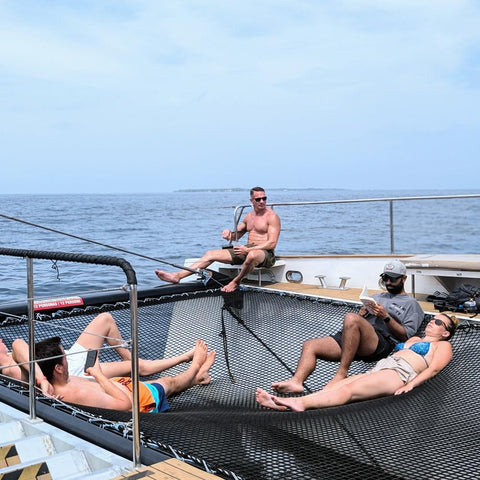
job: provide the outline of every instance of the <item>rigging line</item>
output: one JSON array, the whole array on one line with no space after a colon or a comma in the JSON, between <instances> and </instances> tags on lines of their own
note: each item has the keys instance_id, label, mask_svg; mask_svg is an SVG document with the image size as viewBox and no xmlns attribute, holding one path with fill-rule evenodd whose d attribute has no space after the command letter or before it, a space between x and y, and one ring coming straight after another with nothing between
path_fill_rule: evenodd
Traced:
<instances>
[{"instance_id":1,"label":"rigging line","mask_svg":"<svg viewBox=\"0 0 480 480\"><path fill-rule=\"evenodd\" d=\"M224 304L221 311L221 315L222 329L219 335L222 337L223 348L224 350L225 361L228 373L231 383L236 383L235 379L231 370L228 352L228 348L226 328L225 324L224 313L227 307Z\"/></svg>"},{"instance_id":2,"label":"rigging line","mask_svg":"<svg viewBox=\"0 0 480 480\"><path fill-rule=\"evenodd\" d=\"M184 266L180 266L162 259L148 256L119 247L100 242L73 234L41 225L18 218L6 215L0 213L0 217L45 230L94 244L119 251L125 253L168 265L180 269L186 270L192 273L199 274L203 271L210 271L212 270L202 269L197 270ZM221 286L224 286L212 276L208 277Z\"/></svg>"},{"instance_id":3,"label":"rigging line","mask_svg":"<svg viewBox=\"0 0 480 480\"><path fill-rule=\"evenodd\" d=\"M229 312L232 317L237 321L237 323L244 327L254 338L272 354L289 373L293 376L295 372L280 358L280 356L275 353L272 348L271 348L249 327L241 317L234 312L230 306L225 305L221 308ZM309 393L312 393L310 389L307 386L306 389Z\"/></svg>"},{"instance_id":4,"label":"rigging line","mask_svg":"<svg viewBox=\"0 0 480 480\"><path fill-rule=\"evenodd\" d=\"M0 310L0 315L4 315L3 316L12 318L18 320L23 320L25 317L25 315L22 316Z\"/></svg>"},{"instance_id":5,"label":"rigging line","mask_svg":"<svg viewBox=\"0 0 480 480\"><path fill-rule=\"evenodd\" d=\"M356 437L353 432L346 426L344 422L339 419L338 416L334 416L333 421L339 425L339 426L346 434L355 444L367 457L370 461L375 467L380 469L383 473L387 473L383 467L379 463L373 453L370 453L368 449L366 444L364 445L359 438Z\"/></svg>"}]
</instances>

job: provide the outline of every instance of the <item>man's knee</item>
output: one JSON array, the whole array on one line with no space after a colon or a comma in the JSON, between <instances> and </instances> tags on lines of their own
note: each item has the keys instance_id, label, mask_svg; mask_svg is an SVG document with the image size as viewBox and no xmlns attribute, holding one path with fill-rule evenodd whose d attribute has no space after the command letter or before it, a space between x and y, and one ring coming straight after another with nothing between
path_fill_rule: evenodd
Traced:
<instances>
[{"instance_id":1,"label":"man's knee","mask_svg":"<svg viewBox=\"0 0 480 480\"><path fill-rule=\"evenodd\" d=\"M85 331L88 331L90 326L90 329L94 328L97 330L108 331L112 325L116 325L112 315L107 312L102 312L94 318L86 328Z\"/></svg>"},{"instance_id":2,"label":"man's knee","mask_svg":"<svg viewBox=\"0 0 480 480\"><path fill-rule=\"evenodd\" d=\"M164 389L166 398L167 397L168 397L173 393L171 392L176 393L178 387L176 377L166 376L165 376L155 380L155 382L161 384Z\"/></svg>"},{"instance_id":3,"label":"man's knee","mask_svg":"<svg viewBox=\"0 0 480 480\"><path fill-rule=\"evenodd\" d=\"M323 344L325 344L326 337L322 337L320 338L316 338L305 340L302 346L302 351L306 353L312 353L316 355L320 353Z\"/></svg>"},{"instance_id":4,"label":"man's knee","mask_svg":"<svg viewBox=\"0 0 480 480\"><path fill-rule=\"evenodd\" d=\"M215 257L216 250L209 250L207 251L206 251L202 258L203 260L214 261Z\"/></svg>"},{"instance_id":5,"label":"man's knee","mask_svg":"<svg viewBox=\"0 0 480 480\"><path fill-rule=\"evenodd\" d=\"M337 341L331 336L324 337L316 338L304 341L302 348L302 355L307 356L314 356L319 359L322 359L330 361L335 361L339 360L341 353L341 348Z\"/></svg>"},{"instance_id":6,"label":"man's knee","mask_svg":"<svg viewBox=\"0 0 480 480\"><path fill-rule=\"evenodd\" d=\"M151 370L148 365L148 361L140 358L138 360L138 372L139 376L147 376L151 374L152 373Z\"/></svg>"},{"instance_id":7,"label":"man's knee","mask_svg":"<svg viewBox=\"0 0 480 480\"><path fill-rule=\"evenodd\" d=\"M265 260L265 255L263 251L257 250L252 250L254 251L249 251L247 255L244 263L252 265L255 267L260 264Z\"/></svg>"},{"instance_id":8,"label":"man's knee","mask_svg":"<svg viewBox=\"0 0 480 480\"><path fill-rule=\"evenodd\" d=\"M350 312L345 315L343 323L343 329L354 327L358 326L360 323L365 321L365 319L356 313L352 312Z\"/></svg>"},{"instance_id":9,"label":"man's knee","mask_svg":"<svg viewBox=\"0 0 480 480\"><path fill-rule=\"evenodd\" d=\"M201 260L207 262L212 263L216 261L223 262L221 263L226 263L231 261L231 256L228 251L229 250L208 250L203 256Z\"/></svg>"}]
</instances>

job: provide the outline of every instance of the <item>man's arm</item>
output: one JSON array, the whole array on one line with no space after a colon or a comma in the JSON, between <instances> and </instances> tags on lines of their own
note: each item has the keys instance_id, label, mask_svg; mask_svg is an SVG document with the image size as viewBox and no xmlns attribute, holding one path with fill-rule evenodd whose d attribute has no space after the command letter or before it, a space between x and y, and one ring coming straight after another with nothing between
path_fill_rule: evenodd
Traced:
<instances>
[{"instance_id":1,"label":"man's arm","mask_svg":"<svg viewBox=\"0 0 480 480\"><path fill-rule=\"evenodd\" d=\"M419 304L414 298L410 297L411 300L407 303L403 323L406 329L406 334L408 338L416 334L422 323L425 315L422 308Z\"/></svg>"},{"instance_id":2,"label":"man's arm","mask_svg":"<svg viewBox=\"0 0 480 480\"><path fill-rule=\"evenodd\" d=\"M451 360L453 356L451 344L447 341L441 341L435 346L432 342L431 347L436 347L429 367L423 371L412 380L395 392L396 395L408 392L420 385L440 372Z\"/></svg>"},{"instance_id":3,"label":"man's arm","mask_svg":"<svg viewBox=\"0 0 480 480\"><path fill-rule=\"evenodd\" d=\"M60 390L55 391L60 393L64 401L81 405L89 406L97 408L102 408L127 411L131 409L131 400L118 388L114 385L110 385L116 390L111 390L112 395L103 390L97 383L81 378L77 377L75 382L72 376L72 380L64 387ZM116 398L117 393L123 394L122 398Z\"/></svg>"},{"instance_id":4,"label":"man's arm","mask_svg":"<svg viewBox=\"0 0 480 480\"><path fill-rule=\"evenodd\" d=\"M21 372L21 380L27 382L29 378L29 345L22 339L16 339L12 344L12 358L19 365ZM37 363L34 363L35 369L34 368L35 376L35 382L41 389L44 394L49 396L53 395L54 391L53 387L44 375L40 367Z\"/></svg>"},{"instance_id":5,"label":"man's arm","mask_svg":"<svg viewBox=\"0 0 480 480\"><path fill-rule=\"evenodd\" d=\"M247 227L245 221L243 221L239 224L238 224L235 231L232 231L228 229L225 229L222 233L222 238L229 241L237 241L246 233L247 229Z\"/></svg>"},{"instance_id":6,"label":"man's arm","mask_svg":"<svg viewBox=\"0 0 480 480\"><path fill-rule=\"evenodd\" d=\"M390 331L399 341L404 341L416 334L424 318L424 313L417 301L411 297L407 297L410 299L403 304L403 308L401 316L397 319L390 315L392 319L396 320L395 324L393 321L389 322Z\"/></svg>"},{"instance_id":7,"label":"man's arm","mask_svg":"<svg viewBox=\"0 0 480 480\"><path fill-rule=\"evenodd\" d=\"M71 401L86 405L102 408L121 410L130 410L132 407L132 400L131 395L122 389L104 375L97 359L97 361L94 366L87 369L86 373L94 377L100 389L97 386L89 385L89 381L82 384L82 388L73 390L76 400L67 400L67 394L64 399L67 401ZM86 386L90 387L88 392ZM85 390L83 387L85 384Z\"/></svg>"},{"instance_id":8,"label":"man's arm","mask_svg":"<svg viewBox=\"0 0 480 480\"><path fill-rule=\"evenodd\" d=\"M400 321L390 314L387 311L383 305L377 302L377 305L370 307L374 315L381 320L385 321L385 323L390 332L397 340L402 341L406 341L408 338L407 333L405 328Z\"/></svg>"}]
</instances>

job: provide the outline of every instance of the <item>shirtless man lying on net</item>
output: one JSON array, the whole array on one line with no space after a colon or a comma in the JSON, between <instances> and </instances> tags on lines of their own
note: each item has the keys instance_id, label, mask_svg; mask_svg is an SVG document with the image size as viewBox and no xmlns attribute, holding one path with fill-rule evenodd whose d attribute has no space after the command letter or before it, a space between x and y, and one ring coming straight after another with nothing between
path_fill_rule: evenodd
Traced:
<instances>
[{"instance_id":1,"label":"shirtless man lying on net","mask_svg":"<svg viewBox=\"0 0 480 480\"><path fill-rule=\"evenodd\" d=\"M59 337L53 337L36 343L36 359L47 379L53 387L53 395L60 398L66 402L93 407L128 411L132 409L132 379L128 377L115 377L110 379L105 376L97 359L94 365L86 369L86 374L95 381L91 381L88 377L70 376L67 358ZM209 371L215 360L215 351L208 352L207 345L203 340L197 340L194 348L192 360L188 369L175 376L166 376L151 381L139 382L139 400L140 412L163 412L169 410L168 397L181 392L195 385L206 385L210 383L210 376Z\"/></svg>"},{"instance_id":2,"label":"shirtless man lying on net","mask_svg":"<svg viewBox=\"0 0 480 480\"><path fill-rule=\"evenodd\" d=\"M114 319L110 313L101 313L92 320L79 336L70 349L64 350L68 357L69 375L76 376L84 376L84 366L88 350L98 350L106 343L117 351L122 360L101 363L102 371L107 378L131 374L131 354L129 349L123 346L124 342ZM0 373L19 380L28 381L28 371L29 349L28 344L22 339L16 339L12 344L11 353L0 338ZM158 373L184 362L189 362L193 359L194 348L180 355L171 358L151 360L139 359L139 376L147 376ZM43 393L52 394L52 387L41 370L36 365L35 377L37 385L42 389Z\"/></svg>"}]
</instances>

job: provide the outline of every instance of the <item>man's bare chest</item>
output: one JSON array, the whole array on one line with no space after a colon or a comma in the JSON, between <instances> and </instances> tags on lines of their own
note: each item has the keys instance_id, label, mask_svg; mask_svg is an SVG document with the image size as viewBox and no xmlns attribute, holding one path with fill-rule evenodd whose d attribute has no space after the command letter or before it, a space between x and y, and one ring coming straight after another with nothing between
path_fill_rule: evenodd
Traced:
<instances>
[{"instance_id":1,"label":"man's bare chest","mask_svg":"<svg viewBox=\"0 0 480 480\"><path fill-rule=\"evenodd\" d=\"M260 234L266 234L268 231L269 221L268 223L268 219L269 218L261 216L263 217L253 217L246 222L247 230L249 232L254 232Z\"/></svg>"}]
</instances>

